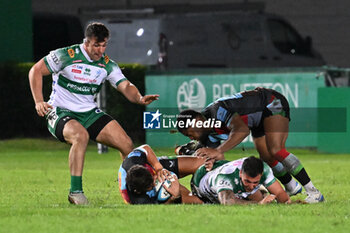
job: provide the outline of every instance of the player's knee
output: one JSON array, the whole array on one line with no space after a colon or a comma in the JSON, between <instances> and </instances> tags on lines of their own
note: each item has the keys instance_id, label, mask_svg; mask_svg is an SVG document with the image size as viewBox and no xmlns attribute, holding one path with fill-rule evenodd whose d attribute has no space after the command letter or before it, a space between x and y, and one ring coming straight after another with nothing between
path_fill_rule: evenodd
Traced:
<instances>
[{"instance_id":1,"label":"player's knee","mask_svg":"<svg viewBox=\"0 0 350 233\"><path fill-rule=\"evenodd\" d=\"M125 139L125 140L121 149L121 151L123 154L127 154L131 152L133 149L134 148L133 143L130 137L128 135Z\"/></svg>"},{"instance_id":2,"label":"player's knee","mask_svg":"<svg viewBox=\"0 0 350 233\"><path fill-rule=\"evenodd\" d=\"M88 134L87 130L78 130L73 133L71 139L72 137L72 143L83 144L87 144L89 140L89 132Z\"/></svg>"},{"instance_id":3,"label":"player's knee","mask_svg":"<svg viewBox=\"0 0 350 233\"><path fill-rule=\"evenodd\" d=\"M290 154L285 148L282 148L278 150L277 148L274 152L274 156L277 160L281 162L282 161Z\"/></svg>"}]
</instances>

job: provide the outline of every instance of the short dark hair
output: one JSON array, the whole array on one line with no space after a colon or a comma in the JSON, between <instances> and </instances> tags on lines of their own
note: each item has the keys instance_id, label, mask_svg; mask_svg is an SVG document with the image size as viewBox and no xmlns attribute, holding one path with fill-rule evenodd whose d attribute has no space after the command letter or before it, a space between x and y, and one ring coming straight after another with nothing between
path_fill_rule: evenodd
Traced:
<instances>
[{"instance_id":1,"label":"short dark hair","mask_svg":"<svg viewBox=\"0 0 350 233\"><path fill-rule=\"evenodd\" d=\"M87 27L85 31L85 38L96 38L97 40L97 42L103 42L106 38L108 39L110 34L108 29L104 24L97 22L91 22Z\"/></svg>"},{"instance_id":2,"label":"short dark hair","mask_svg":"<svg viewBox=\"0 0 350 233\"><path fill-rule=\"evenodd\" d=\"M244 160L242 167L242 172L253 178L257 176L258 175L263 173L263 168L264 168L262 160L253 156L250 156Z\"/></svg>"},{"instance_id":3,"label":"short dark hair","mask_svg":"<svg viewBox=\"0 0 350 233\"><path fill-rule=\"evenodd\" d=\"M148 190L153 184L153 178L151 174L147 168L141 165L134 165L128 170L126 178L126 184L129 190L130 191L139 194L145 194Z\"/></svg>"},{"instance_id":4,"label":"short dark hair","mask_svg":"<svg viewBox=\"0 0 350 233\"><path fill-rule=\"evenodd\" d=\"M192 120L197 118L199 117L203 117L201 113L192 109L188 109L180 112L177 118L177 130L181 133L183 134L186 129L187 131L188 127L186 127L186 123L188 120ZM180 125L184 126L185 127L180 127ZM179 122L184 122L180 124L179 123Z\"/></svg>"}]
</instances>

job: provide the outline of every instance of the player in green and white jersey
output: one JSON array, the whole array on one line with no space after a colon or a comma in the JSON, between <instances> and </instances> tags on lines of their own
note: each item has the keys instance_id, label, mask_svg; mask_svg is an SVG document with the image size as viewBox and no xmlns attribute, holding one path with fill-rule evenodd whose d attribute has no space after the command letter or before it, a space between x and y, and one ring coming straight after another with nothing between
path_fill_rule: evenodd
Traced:
<instances>
[{"instance_id":1,"label":"player in green and white jersey","mask_svg":"<svg viewBox=\"0 0 350 233\"><path fill-rule=\"evenodd\" d=\"M275 178L270 167L260 159L251 156L251 157L241 159L233 161L227 161L223 160L217 161L213 164L205 166L206 165L201 166L195 173L191 182L192 192L205 202L210 203L218 203L226 205L254 203L266 204L276 200L280 203L289 203L291 202L289 197L280 184ZM270 194L264 197L259 189L262 184L270 193ZM211 171L208 172L208 167L213 166Z\"/></svg>"},{"instance_id":2,"label":"player in green and white jersey","mask_svg":"<svg viewBox=\"0 0 350 233\"><path fill-rule=\"evenodd\" d=\"M83 193L82 182L82 177L85 153L89 139L117 149L121 152L123 159L132 151L133 147L132 141L117 121L107 114L100 110L94 100L102 85L106 80L130 101L137 104L146 105L158 99L159 95L148 95L142 96L136 87L127 80L116 63L110 59L105 53L109 36L109 31L102 23L91 23L86 27L84 43L52 51L33 66L29 73L30 86L35 103L35 108L39 116L46 117L49 131L58 139L71 145L69 156L69 162L71 178L71 186L68 198L71 203L78 204L88 204L87 200ZM48 102L44 101L42 90L42 77L52 73L52 92Z\"/></svg>"}]
</instances>

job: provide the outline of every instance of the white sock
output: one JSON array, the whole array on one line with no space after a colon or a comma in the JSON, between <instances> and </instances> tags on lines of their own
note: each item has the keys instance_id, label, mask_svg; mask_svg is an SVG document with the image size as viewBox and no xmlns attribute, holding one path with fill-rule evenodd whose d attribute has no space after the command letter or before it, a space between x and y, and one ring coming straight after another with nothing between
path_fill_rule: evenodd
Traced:
<instances>
[{"instance_id":1,"label":"white sock","mask_svg":"<svg viewBox=\"0 0 350 233\"><path fill-rule=\"evenodd\" d=\"M294 179L290 179L292 180L286 184L284 184L286 190L291 191L293 191L297 185L297 183Z\"/></svg>"},{"instance_id":2,"label":"white sock","mask_svg":"<svg viewBox=\"0 0 350 233\"><path fill-rule=\"evenodd\" d=\"M311 180L310 182L305 185L304 186L306 192L315 192L317 190L315 186L313 184Z\"/></svg>"}]
</instances>

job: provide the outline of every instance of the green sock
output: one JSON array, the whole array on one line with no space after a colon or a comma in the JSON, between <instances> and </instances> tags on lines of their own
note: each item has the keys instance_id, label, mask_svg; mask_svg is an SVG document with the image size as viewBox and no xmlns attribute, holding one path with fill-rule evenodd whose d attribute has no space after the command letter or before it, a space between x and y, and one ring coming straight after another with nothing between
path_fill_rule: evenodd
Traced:
<instances>
[{"instance_id":1,"label":"green sock","mask_svg":"<svg viewBox=\"0 0 350 233\"><path fill-rule=\"evenodd\" d=\"M81 192L83 191L82 186L82 176L71 176L71 185L70 192Z\"/></svg>"}]
</instances>

